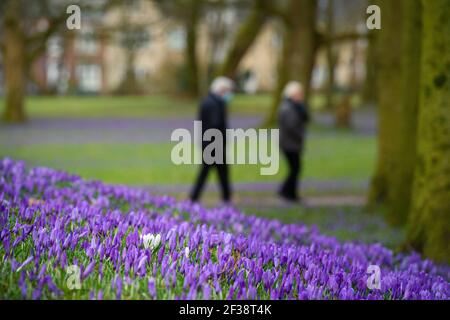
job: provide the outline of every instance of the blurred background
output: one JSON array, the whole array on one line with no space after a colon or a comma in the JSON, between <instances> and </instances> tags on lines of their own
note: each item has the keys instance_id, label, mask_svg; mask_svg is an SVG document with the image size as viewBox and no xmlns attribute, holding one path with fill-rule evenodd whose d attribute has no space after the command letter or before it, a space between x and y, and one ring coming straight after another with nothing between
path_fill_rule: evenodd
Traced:
<instances>
[{"instance_id":1,"label":"blurred background","mask_svg":"<svg viewBox=\"0 0 450 320\"><path fill-rule=\"evenodd\" d=\"M420 1L375 1L383 10L383 29L371 31L366 27L368 0L111 0L71 1L59 0L7 0L0 3L0 108L3 118L0 128L0 156L24 160L31 166L43 165L109 183L143 187L156 194L166 194L185 199L197 173L197 166L174 166L170 160L172 130L179 128L193 129L193 120L197 117L198 100L207 92L210 81L219 74L233 78L238 86L238 94L230 107L231 128L274 127L282 88L288 80L300 80L307 90L307 99L313 114L305 154L302 188L306 203L304 207L286 206L275 197L279 183L286 173L284 160L277 176L260 176L258 166L236 165L231 168L235 205L247 213L257 214L290 222L301 222L316 226L326 233L346 240L377 241L396 248L405 241L405 218L391 220L389 197L379 182L392 168L384 155L400 116L392 105L404 103L399 91L403 77L399 68L409 59L411 65L418 64L413 51L399 55L400 45L420 46L420 36L414 43L397 39L421 23L408 25L410 14L420 15ZM81 9L81 29L68 30L66 23L71 14L65 10L74 3ZM204 203L209 206L217 203L216 177L211 175ZM402 207L402 212L409 213L409 207ZM389 92L380 98L379 92Z\"/></svg>"}]
</instances>

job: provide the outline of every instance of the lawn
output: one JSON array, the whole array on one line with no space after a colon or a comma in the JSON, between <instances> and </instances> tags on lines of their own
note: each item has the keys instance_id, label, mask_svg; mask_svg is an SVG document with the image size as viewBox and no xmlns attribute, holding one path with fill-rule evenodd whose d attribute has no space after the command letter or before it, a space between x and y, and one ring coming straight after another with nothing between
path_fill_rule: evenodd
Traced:
<instances>
[{"instance_id":1,"label":"lawn","mask_svg":"<svg viewBox=\"0 0 450 320\"><path fill-rule=\"evenodd\" d=\"M40 117L48 117L91 118L114 117L156 117L179 116L191 116L196 114L198 101L182 97L163 95L152 95L150 96L39 96L26 97L25 102L27 113L31 118ZM244 115L266 115L272 103L272 98L270 94L245 95L238 94L230 107L231 114ZM325 104L326 99L324 95L320 94L315 94L311 99L311 105L314 110L323 109ZM352 99L352 105L356 107L360 104L360 99L356 94ZM4 99L0 99L0 112L3 112L4 104Z\"/></svg>"},{"instance_id":2,"label":"lawn","mask_svg":"<svg viewBox=\"0 0 450 320\"><path fill-rule=\"evenodd\" d=\"M112 143L108 144L35 144L0 147L0 157L8 156L17 159L25 160L32 165L47 166L78 174L84 178L101 180L108 183L138 185L165 184L184 184L192 182L197 172L195 165L174 165L171 161L171 151L175 143L136 144ZM337 135L320 135L312 136L308 142L304 165L304 175L305 179L359 181L368 179L374 165L375 139L371 137L359 137L351 134L344 133ZM259 165L234 165L231 169L232 178L234 182L264 182L279 181L285 173L285 161L281 157L279 174L275 176L263 176L259 174Z\"/></svg>"},{"instance_id":3,"label":"lawn","mask_svg":"<svg viewBox=\"0 0 450 320\"><path fill-rule=\"evenodd\" d=\"M78 174L87 179L97 179L109 183L137 185L162 184L182 184L191 183L196 173L196 167L192 165L175 166L170 160L170 153L175 143L166 142L150 143L140 143L116 141L106 143L98 142L86 142L71 144L63 143L50 143L46 140L35 143L28 143L27 136L45 132L47 136L64 134L84 136L84 128L72 128L62 131L53 131L44 127L39 127L32 130L0 131L4 136L0 140L5 142L0 148L0 157L8 156L17 159L25 160L32 165L48 166ZM194 118L197 111L197 101L159 95L149 96L117 97L113 96L97 97L29 97L26 102L28 115L31 119L38 118L129 118L176 119L180 117ZM313 123L311 127L311 136L308 141L304 166L304 175L305 179L362 181L368 179L373 169L375 151L375 138L370 136L360 136L351 131L338 131L331 128L325 128ZM251 96L238 95L232 105L230 114L235 117L240 115L261 116L267 112L271 102L270 95L263 94ZM281 159L280 173L275 176L260 176L258 166L236 165L231 169L233 182L262 182L279 181L285 172L285 159ZM7 134L14 134L21 137L18 144L9 144ZM124 135L133 129L121 130ZM321 96L315 96L318 104L321 100ZM155 130L150 128L149 134Z\"/></svg>"},{"instance_id":4,"label":"lawn","mask_svg":"<svg viewBox=\"0 0 450 320\"><path fill-rule=\"evenodd\" d=\"M286 223L301 223L311 227L316 228L322 233L336 238L342 241L352 241L357 240L364 243L381 243L385 246L397 250L404 240L404 230L400 228L390 228L381 214L375 214L368 209L354 206L320 207L315 207L299 208L295 206L291 208L285 208L281 210L274 208L257 209L253 207L241 209L246 213L251 214L270 219L276 219Z\"/></svg>"},{"instance_id":5,"label":"lawn","mask_svg":"<svg viewBox=\"0 0 450 320\"><path fill-rule=\"evenodd\" d=\"M192 116L196 114L198 102L194 100L180 97L172 97L165 95L154 95L150 96L42 96L28 97L25 102L27 113L30 118L43 117L85 118L122 117L136 118L150 117ZM231 112L238 114L252 114L259 113L264 114L270 106L270 96L262 94L251 96L238 95L231 107ZM0 100L0 111L2 111L4 106L4 100Z\"/></svg>"}]
</instances>

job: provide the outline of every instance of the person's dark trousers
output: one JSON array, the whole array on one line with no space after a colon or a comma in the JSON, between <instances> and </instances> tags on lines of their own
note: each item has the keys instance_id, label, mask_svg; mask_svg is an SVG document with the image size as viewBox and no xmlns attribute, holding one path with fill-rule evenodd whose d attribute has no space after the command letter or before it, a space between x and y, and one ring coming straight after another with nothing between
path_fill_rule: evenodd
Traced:
<instances>
[{"instance_id":1,"label":"person's dark trousers","mask_svg":"<svg viewBox=\"0 0 450 320\"><path fill-rule=\"evenodd\" d=\"M191 201L195 202L199 200L202 191L207 178L209 172L211 168L216 168L218 173L220 186L222 191L222 198L224 202L229 202L231 198L231 194L228 177L228 168L227 164L214 164L210 165L203 163L200 173L198 177L195 185L190 197Z\"/></svg>"},{"instance_id":2,"label":"person's dark trousers","mask_svg":"<svg viewBox=\"0 0 450 320\"><path fill-rule=\"evenodd\" d=\"M281 187L280 194L284 197L290 200L299 200L298 189L298 178L300 174L301 170L300 152L290 151L286 150L282 150L285 157L288 163L289 171L288 175L285 180Z\"/></svg>"}]
</instances>

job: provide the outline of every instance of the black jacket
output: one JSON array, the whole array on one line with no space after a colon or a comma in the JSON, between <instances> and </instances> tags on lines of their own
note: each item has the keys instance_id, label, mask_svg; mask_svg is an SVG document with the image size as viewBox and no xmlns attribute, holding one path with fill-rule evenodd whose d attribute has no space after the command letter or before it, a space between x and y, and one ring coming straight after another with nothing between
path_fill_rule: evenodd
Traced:
<instances>
[{"instance_id":1,"label":"black jacket","mask_svg":"<svg viewBox=\"0 0 450 320\"><path fill-rule=\"evenodd\" d=\"M224 144L226 139L227 120L226 103L220 96L211 93L203 99L200 105L199 120L202 121L202 137L206 130L211 129L218 129L222 133ZM203 148L207 146L211 142L202 142Z\"/></svg>"},{"instance_id":2,"label":"black jacket","mask_svg":"<svg viewBox=\"0 0 450 320\"><path fill-rule=\"evenodd\" d=\"M306 126L310 119L308 109L304 103L296 103L290 99L284 99L279 109L280 146L281 148L287 151L296 152L301 152L303 148L303 143L305 135Z\"/></svg>"}]
</instances>

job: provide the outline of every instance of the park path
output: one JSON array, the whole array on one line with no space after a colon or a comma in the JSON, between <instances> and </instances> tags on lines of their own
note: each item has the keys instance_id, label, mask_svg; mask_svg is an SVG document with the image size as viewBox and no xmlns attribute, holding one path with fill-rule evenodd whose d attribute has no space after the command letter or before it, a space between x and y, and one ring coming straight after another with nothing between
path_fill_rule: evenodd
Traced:
<instances>
[{"instance_id":1,"label":"park path","mask_svg":"<svg viewBox=\"0 0 450 320\"><path fill-rule=\"evenodd\" d=\"M337 193L344 190L364 190L369 186L367 181L332 180L306 180L302 182L302 189L308 192L321 193ZM240 192L246 191L251 192L270 192L278 188L278 184L273 182L252 182L248 183L237 183L233 185L233 191ZM188 192L191 185L187 184L173 184L169 185L152 185L142 186L152 192L159 193L179 193ZM208 185L208 189L215 192L219 191L217 184L210 181Z\"/></svg>"},{"instance_id":2,"label":"park path","mask_svg":"<svg viewBox=\"0 0 450 320\"><path fill-rule=\"evenodd\" d=\"M75 118L38 118L32 119L29 123L18 125L8 125L0 126L0 143L7 145L20 145L46 143L82 144L93 143L132 143L136 144L170 142L173 130L180 128L184 128L193 133L194 118L182 117L177 118L89 118L85 119ZM230 128L246 128L255 127L260 124L262 119L258 117L246 116L240 117L232 117L230 123Z\"/></svg>"},{"instance_id":3,"label":"park path","mask_svg":"<svg viewBox=\"0 0 450 320\"><path fill-rule=\"evenodd\" d=\"M35 144L50 144L54 143L75 144L100 143L159 143L170 142L171 133L174 129L183 128L193 131L193 118L189 117L170 118L49 118L33 118L28 123L19 125L0 125L0 144L8 146ZM361 135L374 135L376 131L376 123L373 113L365 111L359 111L354 113L353 125L355 133ZM230 121L230 128L251 128L258 127L262 122L262 116L247 116L231 116ZM314 117L314 122L324 127L333 128L333 115L328 113L316 113ZM334 133L315 132L310 135L332 134Z\"/></svg>"},{"instance_id":4,"label":"park path","mask_svg":"<svg viewBox=\"0 0 450 320\"><path fill-rule=\"evenodd\" d=\"M368 187L368 181L353 182L346 180L307 180L302 183L302 190L304 191L305 205L312 207L360 206L365 204L365 196L361 195ZM233 184L234 202L237 206L260 208L276 208L282 206L293 206L281 200L276 194L279 186L278 183L269 182L263 183L239 183ZM153 185L142 187L153 194L165 194L172 195L178 198L186 198L192 186L193 185L179 184L173 185ZM207 206L217 203L219 190L217 184L210 182L205 189L205 197ZM355 190L360 191L355 195ZM212 193L215 197L210 197Z\"/></svg>"}]
</instances>

